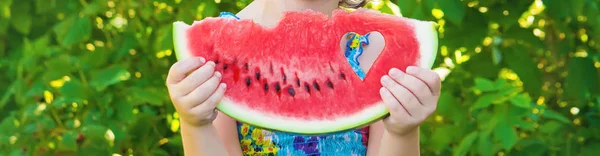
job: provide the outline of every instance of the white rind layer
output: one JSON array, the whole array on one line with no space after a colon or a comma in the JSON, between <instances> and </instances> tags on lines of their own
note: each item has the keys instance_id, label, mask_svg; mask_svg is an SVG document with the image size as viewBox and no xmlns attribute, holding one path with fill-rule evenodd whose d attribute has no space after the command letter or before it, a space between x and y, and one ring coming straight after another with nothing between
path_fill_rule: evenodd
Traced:
<instances>
[{"instance_id":1,"label":"white rind layer","mask_svg":"<svg viewBox=\"0 0 600 156\"><path fill-rule=\"evenodd\" d=\"M433 66L437 54L438 44L437 24L433 22L425 21L413 20L415 28L415 35L419 43L419 53L420 55L418 65L423 68L430 68ZM427 58L429 59L422 59Z\"/></svg>"},{"instance_id":2,"label":"white rind layer","mask_svg":"<svg viewBox=\"0 0 600 156\"><path fill-rule=\"evenodd\" d=\"M188 42L187 31L189 30L190 26L183 22L179 21L178 22L174 22L173 26L174 44L174 48L177 59L178 60L180 60L191 57L191 50L188 46Z\"/></svg>"},{"instance_id":3,"label":"white rind layer","mask_svg":"<svg viewBox=\"0 0 600 156\"><path fill-rule=\"evenodd\" d=\"M336 132L340 130L356 128L368 124L376 119L383 117L388 111L382 102L373 104L361 111L351 114L347 114L336 117L333 114L331 119L318 119L312 120L308 119L288 118L279 116L276 114L272 114L246 107L247 104L241 103L237 103L228 98L225 97L217 107L221 111L226 112L230 116L242 122L254 125L259 125L259 127L266 127L270 129L294 133L309 134L316 134Z\"/></svg>"}]
</instances>

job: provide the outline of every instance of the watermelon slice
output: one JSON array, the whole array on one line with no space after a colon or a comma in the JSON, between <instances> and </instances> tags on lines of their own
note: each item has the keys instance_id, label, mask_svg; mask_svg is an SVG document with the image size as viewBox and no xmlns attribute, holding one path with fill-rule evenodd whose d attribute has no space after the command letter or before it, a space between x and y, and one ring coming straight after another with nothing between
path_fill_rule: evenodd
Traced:
<instances>
[{"instance_id":1,"label":"watermelon slice","mask_svg":"<svg viewBox=\"0 0 600 156\"><path fill-rule=\"evenodd\" d=\"M431 68L437 53L437 32L435 23L383 14L372 10L361 9L353 12L337 10L331 16L311 11L287 12L276 27L264 27L250 20L242 20L219 18L209 18L194 22L191 26L181 22L174 22L174 40L176 56L180 59L196 56L202 56L217 63L217 71L223 73L223 82L229 85L222 102L216 107L222 112L239 121L265 129L304 134L318 134L336 132L360 127L373 122L389 114L379 94L380 78L394 67L403 70L408 66L416 66ZM372 32L380 32L385 40L385 47L375 61L363 80L357 76L346 59L340 43L343 36L350 32L365 34Z\"/></svg>"}]
</instances>

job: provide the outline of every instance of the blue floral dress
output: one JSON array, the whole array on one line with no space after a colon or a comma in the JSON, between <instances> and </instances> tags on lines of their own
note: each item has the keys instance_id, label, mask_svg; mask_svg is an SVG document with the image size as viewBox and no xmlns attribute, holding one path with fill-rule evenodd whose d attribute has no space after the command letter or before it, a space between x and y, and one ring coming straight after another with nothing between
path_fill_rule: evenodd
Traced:
<instances>
[{"instance_id":1,"label":"blue floral dress","mask_svg":"<svg viewBox=\"0 0 600 156\"><path fill-rule=\"evenodd\" d=\"M323 135L302 135L276 131L271 131L252 126L241 122L237 122L238 135L244 156L253 156L257 155L261 156L266 155L280 156L278 155L289 156L362 156L366 155L367 147L368 143L369 127L353 130L345 131ZM359 67L358 57L363 53L363 46L368 44L368 34L363 36L355 33L350 33L346 36L348 40L346 47L345 56L355 72L361 79L365 76L363 71ZM227 12L223 12L219 17L226 18L240 19L232 13Z\"/></svg>"}]
</instances>

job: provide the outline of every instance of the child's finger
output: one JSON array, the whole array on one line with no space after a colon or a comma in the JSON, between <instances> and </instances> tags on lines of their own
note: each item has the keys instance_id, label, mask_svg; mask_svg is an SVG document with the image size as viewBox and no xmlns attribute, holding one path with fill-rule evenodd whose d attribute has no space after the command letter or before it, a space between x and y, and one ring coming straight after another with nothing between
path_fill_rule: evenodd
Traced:
<instances>
[{"instance_id":1,"label":"child's finger","mask_svg":"<svg viewBox=\"0 0 600 156\"><path fill-rule=\"evenodd\" d=\"M209 108L214 109L219 104L223 97L226 89L226 85L225 83L221 83L218 87L217 90L203 103L208 106L206 107Z\"/></svg>"},{"instance_id":2,"label":"child's finger","mask_svg":"<svg viewBox=\"0 0 600 156\"><path fill-rule=\"evenodd\" d=\"M223 83L221 83L218 88L208 99L198 106L195 107L191 109L191 112L198 115L204 119L204 121L214 121L218 115L218 111L216 109L217 104L219 103L223 96L226 89L226 85Z\"/></svg>"},{"instance_id":3,"label":"child's finger","mask_svg":"<svg viewBox=\"0 0 600 156\"><path fill-rule=\"evenodd\" d=\"M430 70L425 70L425 69L412 66L411 66L406 69L406 70L408 74L412 75L426 83L429 88L434 96L439 96L440 94L441 80L440 76L436 73Z\"/></svg>"},{"instance_id":4,"label":"child's finger","mask_svg":"<svg viewBox=\"0 0 600 156\"><path fill-rule=\"evenodd\" d=\"M183 80L179 83L177 85L180 90L181 93L185 95L190 93L191 92L196 88L202 84L214 75L218 74L214 72L215 70L215 63L211 61L209 61L209 62L194 71Z\"/></svg>"},{"instance_id":5,"label":"child's finger","mask_svg":"<svg viewBox=\"0 0 600 156\"><path fill-rule=\"evenodd\" d=\"M191 72L192 70L196 69L205 63L205 59L201 57L192 57L194 58L190 58L174 63L171 67L169 71L168 76L166 80L167 84L176 84L183 80L186 77L187 73Z\"/></svg>"},{"instance_id":6,"label":"child's finger","mask_svg":"<svg viewBox=\"0 0 600 156\"><path fill-rule=\"evenodd\" d=\"M391 94L389 90L384 87L383 86L380 90L380 96L381 96L385 106L390 112L390 114L392 114L395 116L399 116L402 118L409 118L411 115L406 108L396 100L396 98Z\"/></svg>"},{"instance_id":7,"label":"child's finger","mask_svg":"<svg viewBox=\"0 0 600 156\"><path fill-rule=\"evenodd\" d=\"M383 86L389 90L391 94L395 97L397 101L403 105L411 116L413 116L416 114L421 114L421 109L423 106L411 92L403 86L395 82L393 79L386 75L382 77L382 82Z\"/></svg>"},{"instance_id":8,"label":"child's finger","mask_svg":"<svg viewBox=\"0 0 600 156\"><path fill-rule=\"evenodd\" d=\"M219 85L222 76L219 72L215 72L214 76L213 76L208 80L204 83L196 88L191 92L184 97L184 101L185 100L191 105L186 107L189 108L194 107L200 104L205 102L210 95L213 94Z\"/></svg>"},{"instance_id":9,"label":"child's finger","mask_svg":"<svg viewBox=\"0 0 600 156\"><path fill-rule=\"evenodd\" d=\"M399 70L399 69L394 68L389 71L389 73L390 77L396 81L398 83L406 88L417 97L418 101L423 104L428 100L431 95L432 97L432 93L426 83L421 80L411 75L405 73Z\"/></svg>"}]
</instances>

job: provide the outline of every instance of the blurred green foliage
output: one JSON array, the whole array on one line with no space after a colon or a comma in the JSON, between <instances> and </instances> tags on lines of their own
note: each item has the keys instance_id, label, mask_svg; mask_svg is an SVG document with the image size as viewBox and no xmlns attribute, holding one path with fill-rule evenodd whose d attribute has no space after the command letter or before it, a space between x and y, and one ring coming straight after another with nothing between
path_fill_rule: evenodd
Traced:
<instances>
[{"instance_id":1,"label":"blurred green foliage","mask_svg":"<svg viewBox=\"0 0 600 156\"><path fill-rule=\"evenodd\" d=\"M237 12L251 1L185 0L0 0L0 74L0 135L0 155L182 155L178 117L169 101L164 82L169 66L174 62L171 28L172 22L182 20L188 23L205 17L216 16L221 11ZM457 0L380 0L367 6L387 13L436 22L440 25L440 53L434 68L444 78L442 94L437 112L421 127L422 155L594 155L600 153L600 96L598 71L600 67L600 1L594 0Z\"/></svg>"}]
</instances>

